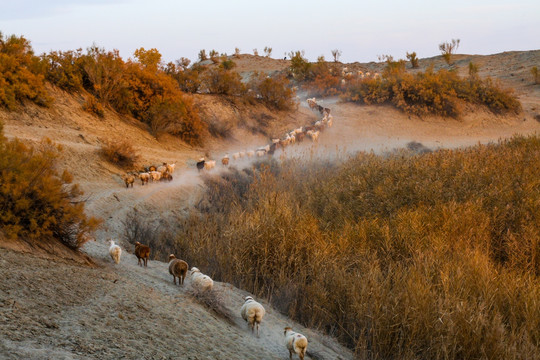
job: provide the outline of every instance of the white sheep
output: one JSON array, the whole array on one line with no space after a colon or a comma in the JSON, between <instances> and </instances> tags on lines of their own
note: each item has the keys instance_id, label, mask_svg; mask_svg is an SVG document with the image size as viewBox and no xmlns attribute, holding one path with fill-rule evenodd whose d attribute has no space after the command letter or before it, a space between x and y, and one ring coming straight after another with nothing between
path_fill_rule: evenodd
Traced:
<instances>
[{"instance_id":1,"label":"white sheep","mask_svg":"<svg viewBox=\"0 0 540 360\"><path fill-rule=\"evenodd\" d=\"M117 264L119 264L121 256L122 251L120 247L117 245L116 245L114 241L110 239L109 242L110 242L109 253L113 261Z\"/></svg>"},{"instance_id":2,"label":"white sheep","mask_svg":"<svg viewBox=\"0 0 540 360\"><path fill-rule=\"evenodd\" d=\"M249 158L254 156L255 155L255 151L251 150L246 152L247 157L249 157Z\"/></svg>"},{"instance_id":3,"label":"white sheep","mask_svg":"<svg viewBox=\"0 0 540 360\"><path fill-rule=\"evenodd\" d=\"M171 174L173 174L175 169L176 163L171 163L173 164L167 164L166 167L167 167L167 171Z\"/></svg>"},{"instance_id":4,"label":"white sheep","mask_svg":"<svg viewBox=\"0 0 540 360\"><path fill-rule=\"evenodd\" d=\"M150 174L152 181L159 181L161 178L162 177L162 173L158 171L151 171Z\"/></svg>"},{"instance_id":5,"label":"white sheep","mask_svg":"<svg viewBox=\"0 0 540 360\"><path fill-rule=\"evenodd\" d=\"M243 151L239 152L240 159L241 158L242 158L246 156L246 151Z\"/></svg>"},{"instance_id":6,"label":"white sheep","mask_svg":"<svg viewBox=\"0 0 540 360\"><path fill-rule=\"evenodd\" d=\"M214 160L207 160L209 161L205 161L204 166L204 167L206 170L210 170L214 168L216 164L216 161Z\"/></svg>"},{"instance_id":7,"label":"white sheep","mask_svg":"<svg viewBox=\"0 0 540 360\"><path fill-rule=\"evenodd\" d=\"M239 158L240 156L240 154L241 153L237 152L232 154L232 158L235 160Z\"/></svg>"},{"instance_id":8,"label":"white sheep","mask_svg":"<svg viewBox=\"0 0 540 360\"><path fill-rule=\"evenodd\" d=\"M310 137L313 142L316 142L318 139L320 132L318 131L309 130L306 134Z\"/></svg>"},{"instance_id":9,"label":"white sheep","mask_svg":"<svg viewBox=\"0 0 540 360\"><path fill-rule=\"evenodd\" d=\"M297 354L301 360L303 360L307 350L308 343L307 338L303 335L299 333L293 332L291 327L285 327L284 331L285 341L285 345L289 351L290 359L292 359L293 352Z\"/></svg>"},{"instance_id":10,"label":"white sheep","mask_svg":"<svg viewBox=\"0 0 540 360\"><path fill-rule=\"evenodd\" d=\"M262 156L266 155L266 151L263 149L257 149L255 153L257 157L264 157Z\"/></svg>"},{"instance_id":11,"label":"white sheep","mask_svg":"<svg viewBox=\"0 0 540 360\"><path fill-rule=\"evenodd\" d=\"M254 300L251 296L247 296L243 305L241 308L241 314L242 318L246 321L253 332L256 325L257 331L257 338L259 335L259 326L265 314L265 310L263 306L259 303Z\"/></svg>"},{"instance_id":12,"label":"white sheep","mask_svg":"<svg viewBox=\"0 0 540 360\"><path fill-rule=\"evenodd\" d=\"M191 272L191 286L200 291L208 291L212 289L213 287L213 281L210 277L206 275L201 273L199 269L195 267L192 267Z\"/></svg>"}]
</instances>

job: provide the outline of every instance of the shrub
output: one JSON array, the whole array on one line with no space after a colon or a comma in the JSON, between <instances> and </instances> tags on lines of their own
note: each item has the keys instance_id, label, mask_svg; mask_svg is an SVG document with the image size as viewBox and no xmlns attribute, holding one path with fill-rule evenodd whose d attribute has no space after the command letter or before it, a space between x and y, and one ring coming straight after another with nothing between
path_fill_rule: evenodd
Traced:
<instances>
[{"instance_id":1,"label":"shrub","mask_svg":"<svg viewBox=\"0 0 540 360\"><path fill-rule=\"evenodd\" d=\"M233 61L229 59L224 59L221 64L221 67L225 69L226 70L230 70L236 67L236 63Z\"/></svg>"},{"instance_id":2,"label":"shrub","mask_svg":"<svg viewBox=\"0 0 540 360\"><path fill-rule=\"evenodd\" d=\"M460 115L460 100L475 104L483 105L495 113L518 113L521 109L521 105L511 90L504 89L498 84L489 79L484 80L477 78L462 79L456 73L445 70L434 72L432 67L425 72L420 72L413 75L405 72L405 63L401 61L387 61L387 66L383 72L382 79L365 79L352 82L348 87L344 96L345 100L369 104L377 104L390 103L405 112L418 115L431 114L456 117Z\"/></svg>"},{"instance_id":3,"label":"shrub","mask_svg":"<svg viewBox=\"0 0 540 360\"><path fill-rule=\"evenodd\" d=\"M254 56L258 56L258 51L255 47L255 49L253 49L253 52Z\"/></svg>"},{"instance_id":4,"label":"shrub","mask_svg":"<svg viewBox=\"0 0 540 360\"><path fill-rule=\"evenodd\" d=\"M49 106L53 100L48 94L45 87L43 71L43 63L34 54L29 41L22 37L18 37L14 35L4 37L0 31L0 106L14 111L23 100L29 100L41 106Z\"/></svg>"},{"instance_id":5,"label":"shrub","mask_svg":"<svg viewBox=\"0 0 540 360\"><path fill-rule=\"evenodd\" d=\"M535 65L531 70L531 74L533 75L535 85L540 83L540 75L537 67Z\"/></svg>"},{"instance_id":6,"label":"shrub","mask_svg":"<svg viewBox=\"0 0 540 360\"><path fill-rule=\"evenodd\" d=\"M101 118L103 118L105 114L104 108L101 103L99 103L94 96L90 95L89 95L86 100L82 107L84 111L88 112Z\"/></svg>"},{"instance_id":7,"label":"shrub","mask_svg":"<svg viewBox=\"0 0 540 360\"><path fill-rule=\"evenodd\" d=\"M205 49L201 49L198 55L198 57L199 61L203 61L208 60L208 57L206 53Z\"/></svg>"},{"instance_id":8,"label":"shrub","mask_svg":"<svg viewBox=\"0 0 540 360\"><path fill-rule=\"evenodd\" d=\"M283 76L279 76L275 78L270 77L263 73L254 73L250 82L249 86L253 93L257 95L260 100L268 106L280 110L288 110L293 108L295 104L295 93L291 87L288 80Z\"/></svg>"},{"instance_id":9,"label":"shrub","mask_svg":"<svg viewBox=\"0 0 540 360\"><path fill-rule=\"evenodd\" d=\"M478 65L474 64L473 62L469 62L468 69L469 76L471 79L476 80L478 79L478 72L479 70Z\"/></svg>"},{"instance_id":10,"label":"shrub","mask_svg":"<svg viewBox=\"0 0 540 360\"><path fill-rule=\"evenodd\" d=\"M235 49L235 52L234 54L237 58L240 54L240 50L237 46Z\"/></svg>"},{"instance_id":11,"label":"shrub","mask_svg":"<svg viewBox=\"0 0 540 360\"><path fill-rule=\"evenodd\" d=\"M133 168L135 164L139 157L131 143L126 140L118 141L112 140L110 141L105 141L102 145L100 150L100 154L108 161L113 164L124 169L129 168Z\"/></svg>"},{"instance_id":12,"label":"shrub","mask_svg":"<svg viewBox=\"0 0 540 360\"><path fill-rule=\"evenodd\" d=\"M459 46L460 42L460 39L452 39L451 42L444 42L440 44L439 45L439 50L440 50L443 57L447 64L450 64L452 55Z\"/></svg>"},{"instance_id":13,"label":"shrub","mask_svg":"<svg viewBox=\"0 0 540 360\"><path fill-rule=\"evenodd\" d=\"M61 88L71 92L83 90L83 61L82 49L78 49L75 51L52 51L46 55L42 55L42 58L46 65L46 69L45 76L48 81Z\"/></svg>"},{"instance_id":14,"label":"shrub","mask_svg":"<svg viewBox=\"0 0 540 360\"><path fill-rule=\"evenodd\" d=\"M537 190L539 167L540 137L534 136L461 150L447 150L415 155L400 152L383 156L361 152L344 163L298 160L258 165L253 169L204 178L207 185L203 201L209 206L181 221L179 235L163 251L181 252L189 263L199 263L215 280L230 282L270 301L280 310L305 325L324 329L355 350L358 358L404 359L538 358L540 334L540 305L537 300L540 293L540 259L538 250L540 194Z\"/></svg>"},{"instance_id":15,"label":"shrub","mask_svg":"<svg viewBox=\"0 0 540 360\"><path fill-rule=\"evenodd\" d=\"M224 95L242 95L246 92L246 88L242 82L239 74L233 71L229 71L224 68L214 68L206 71L203 75L203 83L210 93Z\"/></svg>"},{"instance_id":16,"label":"shrub","mask_svg":"<svg viewBox=\"0 0 540 360\"><path fill-rule=\"evenodd\" d=\"M219 53L215 50L214 49L210 51L209 54L210 59L214 62L212 63L217 63L219 59Z\"/></svg>"},{"instance_id":17,"label":"shrub","mask_svg":"<svg viewBox=\"0 0 540 360\"><path fill-rule=\"evenodd\" d=\"M418 60L416 52L408 53L407 51L406 56L407 58L411 63L412 68L418 68L419 66L419 60Z\"/></svg>"},{"instance_id":18,"label":"shrub","mask_svg":"<svg viewBox=\"0 0 540 360\"><path fill-rule=\"evenodd\" d=\"M272 48L270 47L266 47L265 46L264 51L266 57L270 57L272 53Z\"/></svg>"},{"instance_id":19,"label":"shrub","mask_svg":"<svg viewBox=\"0 0 540 360\"><path fill-rule=\"evenodd\" d=\"M46 238L59 240L68 247L75 249L81 246L89 239L89 235L96 229L101 221L93 217L88 218L84 213L84 202L80 201L82 193L76 184L72 185L72 176L66 171L59 175L56 170L59 147L55 147L50 141L45 140L35 148L29 147L16 140L9 141L4 138L0 127L0 224L4 233L8 237L35 241L39 241Z\"/></svg>"},{"instance_id":20,"label":"shrub","mask_svg":"<svg viewBox=\"0 0 540 360\"><path fill-rule=\"evenodd\" d=\"M290 52L289 56L291 60L291 65L289 69L289 73L295 80L302 81L309 80L312 78L312 74L311 69L312 65L304 57L304 51L297 51L295 52Z\"/></svg>"}]
</instances>

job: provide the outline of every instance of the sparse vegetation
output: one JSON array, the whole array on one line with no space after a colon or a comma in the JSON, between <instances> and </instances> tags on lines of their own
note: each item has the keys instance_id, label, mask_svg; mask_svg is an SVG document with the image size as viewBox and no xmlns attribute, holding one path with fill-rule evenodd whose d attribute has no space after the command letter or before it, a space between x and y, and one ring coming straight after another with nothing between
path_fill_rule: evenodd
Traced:
<instances>
[{"instance_id":1,"label":"sparse vegetation","mask_svg":"<svg viewBox=\"0 0 540 360\"><path fill-rule=\"evenodd\" d=\"M2 127L0 124L0 225L4 234L8 237L36 241L47 239L57 239L70 248L76 249L83 245L100 223L98 219L86 216L84 212L84 202L79 200L83 194L76 184L71 184L73 178L67 170L59 174L56 169L58 153L61 149L48 140L44 140L37 147L29 147L16 140L7 140L3 135Z\"/></svg>"},{"instance_id":2,"label":"sparse vegetation","mask_svg":"<svg viewBox=\"0 0 540 360\"><path fill-rule=\"evenodd\" d=\"M469 62L468 69L469 76L471 79L476 80L478 79L478 72L479 70L478 65L474 64L473 62Z\"/></svg>"},{"instance_id":3,"label":"sparse vegetation","mask_svg":"<svg viewBox=\"0 0 540 360\"><path fill-rule=\"evenodd\" d=\"M208 54L207 56L206 51L205 49L201 49L199 52L198 57L199 61L203 61L208 60Z\"/></svg>"},{"instance_id":4,"label":"sparse vegetation","mask_svg":"<svg viewBox=\"0 0 540 360\"><path fill-rule=\"evenodd\" d=\"M440 50L443 57L447 64L450 65L452 56L459 46L460 42L460 39L453 39L449 42L444 42L440 44L439 45L439 50Z\"/></svg>"},{"instance_id":5,"label":"sparse vegetation","mask_svg":"<svg viewBox=\"0 0 540 360\"><path fill-rule=\"evenodd\" d=\"M91 95L89 95L84 103L82 107L84 111L88 112L92 114L101 118L103 118L105 114L104 108L101 103L99 103L95 97Z\"/></svg>"},{"instance_id":6,"label":"sparse vegetation","mask_svg":"<svg viewBox=\"0 0 540 360\"><path fill-rule=\"evenodd\" d=\"M418 60L416 52L412 52L412 53L407 52L406 55L407 59L410 61L412 69L413 68L418 68L419 66Z\"/></svg>"},{"instance_id":7,"label":"sparse vegetation","mask_svg":"<svg viewBox=\"0 0 540 360\"><path fill-rule=\"evenodd\" d=\"M272 48L270 47L266 47L265 46L264 51L266 57L270 57L272 53Z\"/></svg>"},{"instance_id":8,"label":"sparse vegetation","mask_svg":"<svg viewBox=\"0 0 540 360\"><path fill-rule=\"evenodd\" d=\"M533 75L534 83L535 84L539 84L540 82L540 75L537 67L535 65L531 70L531 74Z\"/></svg>"},{"instance_id":9,"label":"sparse vegetation","mask_svg":"<svg viewBox=\"0 0 540 360\"><path fill-rule=\"evenodd\" d=\"M253 52L254 56L258 56L259 54L258 55L258 51L256 48L254 50L253 48Z\"/></svg>"},{"instance_id":10,"label":"sparse vegetation","mask_svg":"<svg viewBox=\"0 0 540 360\"><path fill-rule=\"evenodd\" d=\"M104 142L101 148L100 153L106 160L115 165L125 169L130 169L134 167L136 161L138 160L139 156L133 146L130 142L126 140L120 141L110 140L112 141L104 141Z\"/></svg>"},{"instance_id":11,"label":"sparse vegetation","mask_svg":"<svg viewBox=\"0 0 540 360\"><path fill-rule=\"evenodd\" d=\"M319 328L335 336L355 350L359 358L404 359L538 358L540 333L540 253L538 249L540 202L538 185L540 137L518 138L493 145L481 145L465 150L448 150L416 155L402 152L383 156L361 153L343 163L326 163L290 160L281 165L273 162L242 171L233 171L222 176L205 178L207 189L201 212L179 222L181 231L173 242L159 245L167 251L181 253L188 262L200 264L213 279L232 283L270 301L283 312L307 326Z\"/></svg>"}]
</instances>

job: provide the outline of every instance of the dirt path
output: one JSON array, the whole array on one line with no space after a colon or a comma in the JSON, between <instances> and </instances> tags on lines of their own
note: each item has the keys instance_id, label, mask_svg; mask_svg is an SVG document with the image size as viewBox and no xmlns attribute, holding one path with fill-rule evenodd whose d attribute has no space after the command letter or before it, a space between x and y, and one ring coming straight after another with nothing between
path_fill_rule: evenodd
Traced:
<instances>
[{"instance_id":1,"label":"dirt path","mask_svg":"<svg viewBox=\"0 0 540 360\"><path fill-rule=\"evenodd\" d=\"M0 252L0 275L3 280L0 284L0 359L170 359L174 358L189 359L286 359L288 355L281 336L283 327L291 326L307 335L310 341L309 350L317 359L353 359L352 354L334 341L293 323L265 304L268 311L262 323L260 339L254 336L240 317L240 308L247 293L228 284L215 283L215 293L234 316L234 326L202 306L189 292L190 284L189 278L183 287L173 285L166 262L150 261L148 268L138 267L136 257L124 251L120 264L114 265L108 255L108 246L100 242L90 242L83 249L96 260L98 267L92 268L38 258L7 250Z\"/></svg>"}]
</instances>

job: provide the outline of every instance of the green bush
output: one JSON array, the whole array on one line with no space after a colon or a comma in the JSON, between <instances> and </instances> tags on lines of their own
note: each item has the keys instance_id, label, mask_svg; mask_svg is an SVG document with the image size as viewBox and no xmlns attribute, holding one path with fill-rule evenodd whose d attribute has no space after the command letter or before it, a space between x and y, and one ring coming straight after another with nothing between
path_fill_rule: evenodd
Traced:
<instances>
[{"instance_id":1,"label":"green bush","mask_svg":"<svg viewBox=\"0 0 540 360\"><path fill-rule=\"evenodd\" d=\"M57 239L69 247L75 249L81 246L89 239L89 235L96 229L100 221L94 218L88 218L84 213L84 202L79 201L82 194L77 185L71 185L72 176L66 171L59 175L56 170L58 153L59 149L49 141L44 141L35 148L29 147L17 140L7 140L3 136L0 125L0 226L7 237L36 241L44 239Z\"/></svg>"}]
</instances>

